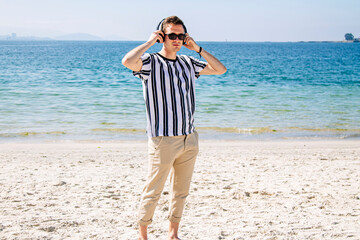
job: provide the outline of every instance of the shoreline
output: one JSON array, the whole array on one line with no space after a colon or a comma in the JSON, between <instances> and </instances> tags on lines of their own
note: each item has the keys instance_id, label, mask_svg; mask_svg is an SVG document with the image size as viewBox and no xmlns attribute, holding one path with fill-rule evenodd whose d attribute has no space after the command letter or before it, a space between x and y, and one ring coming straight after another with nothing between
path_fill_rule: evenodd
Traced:
<instances>
[{"instance_id":1,"label":"shoreline","mask_svg":"<svg viewBox=\"0 0 360 240\"><path fill-rule=\"evenodd\" d=\"M107 139L36 139L9 141L0 141L0 145L25 145L60 144L58 145L67 144L99 144L97 143L106 144L130 144L147 143L149 138L145 137L140 139L115 139L111 140ZM200 135L199 142L209 143L213 142L242 143L296 143L325 143L329 142L348 143L360 143L360 139L356 139L348 138L344 139L334 138L284 138L262 139L255 138L251 139L244 139L224 138L220 139L208 138L202 138Z\"/></svg>"},{"instance_id":2,"label":"shoreline","mask_svg":"<svg viewBox=\"0 0 360 240\"><path fill-rule=\"evenodd\" d=\"M226 137L215 135L208 136L200 133L199 140L207 142L216 141L223 142L360 142L360 136L352 137L317 137L319 136L309 137L284 137L262 136L228 136ZM134 136L130 137L110 138L30 138L6 138L0 139L0 145L7 144L31 144L64 143L120 143L127 142L131 143L142 142L147 142L148 138L147 136L139 136L135 137Z\"/></svg>"},{"instance_id":3,"label":"shoreline","mask_svg":"<svg viewBox=\"0 0 360 240\"><path fill-rule=\"evenodd\" d=\"M349 130L345 129L300 129L291 128L287 130L274 130L270 128L251 128L247 129L233 128L203 127L196 128L200 136L200 139L207 140L223 140L246 141L303 141L335 141L339 140L350 141L360 141L360 130L358 129ZM5 133L0 133L0 143L12 143L21 142L25 143L38 142L43 143L41 142L82 141L96 141L105 142L128 141L146 141L148 137L144 129L105 129L102 131L96 131L96 134L89 133L81 134L71 134L61 131L37 132Z\"/></svg>"}]
</instances>

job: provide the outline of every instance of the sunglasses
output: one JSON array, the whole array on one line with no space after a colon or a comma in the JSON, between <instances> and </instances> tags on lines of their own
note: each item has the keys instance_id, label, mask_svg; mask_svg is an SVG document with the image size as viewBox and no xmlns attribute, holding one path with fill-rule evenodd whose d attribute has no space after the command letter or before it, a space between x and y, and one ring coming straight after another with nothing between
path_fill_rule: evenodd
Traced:
<instances>
[{"instance_id":1,"label":"sunglasses","mask_svg":"<svg viewBox=\"0 0 360 240\"><path fill-rule=\"evenodd\" d=\"M170 40L175 40L177 38L180 40L185 40L186 36L185 34L178 34L178 35L174 33L170 33L172 34L164 34L168 36Z\"/></svg>"}]
</instances>

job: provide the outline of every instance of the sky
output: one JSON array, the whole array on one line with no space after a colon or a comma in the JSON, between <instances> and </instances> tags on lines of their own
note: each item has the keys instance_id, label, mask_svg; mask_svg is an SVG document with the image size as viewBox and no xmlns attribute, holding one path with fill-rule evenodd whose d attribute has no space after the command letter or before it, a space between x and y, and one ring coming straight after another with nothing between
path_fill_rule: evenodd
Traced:
<instances>
[{"instance_id":1,"label":"sky","mask_svg":"<svg viewBox=\"0 0 360 240\"><path fill-rule=\"evenodd\" d=\"M359 19L360 5L360 0L220 0L183 0L179 1L151 0L12 0L0 0L0 35L8 35L15 32L19 36L55 37L61 35L76 33L85 33L94 35L107 39L117 39L146 41L158 24L164 17L176 15L184 21L189 33L195 40L204 41L273 41L277 42L292 41L336 41L344 40L344 33L352 33L356 37L360 37L360 23Z\"/></svg>"}]
</instances>

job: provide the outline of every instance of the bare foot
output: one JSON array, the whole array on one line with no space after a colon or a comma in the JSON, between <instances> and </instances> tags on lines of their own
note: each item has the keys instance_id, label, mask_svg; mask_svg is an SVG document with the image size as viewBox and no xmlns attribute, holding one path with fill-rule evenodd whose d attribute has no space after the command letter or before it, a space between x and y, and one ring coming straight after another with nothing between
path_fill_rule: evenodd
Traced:
<instances>
[{"instance_id":1,"label":"bare foot","mask_svg":"<svg viewBox=\"0 0 360 240\"><path fill-rule=\"evenodd\" d=\"M171 237L169 235L169 240L182 240L180 238L176 237L177 236Z\"/></svg>"}]
</instances>

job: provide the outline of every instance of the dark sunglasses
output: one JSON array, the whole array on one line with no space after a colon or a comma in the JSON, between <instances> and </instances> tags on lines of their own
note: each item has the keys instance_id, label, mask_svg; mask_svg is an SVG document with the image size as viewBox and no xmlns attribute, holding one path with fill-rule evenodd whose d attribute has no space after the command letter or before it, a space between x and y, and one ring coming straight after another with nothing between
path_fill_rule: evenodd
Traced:
<instances>
[{"instance_id":1,"label":"dark sunglasses","mask_svg":"<svg viewBox=\"0 0 360 240\"><path fill-rule=\"evenodd\" d=\"M175 40L177 38L180 40L185 40L186 36L185 34L178 34L178 35L174 33L170 33L172 34L164 34L168 36L170 40Z\"/></svg>"}]
</instances>

